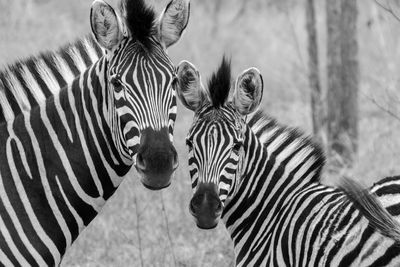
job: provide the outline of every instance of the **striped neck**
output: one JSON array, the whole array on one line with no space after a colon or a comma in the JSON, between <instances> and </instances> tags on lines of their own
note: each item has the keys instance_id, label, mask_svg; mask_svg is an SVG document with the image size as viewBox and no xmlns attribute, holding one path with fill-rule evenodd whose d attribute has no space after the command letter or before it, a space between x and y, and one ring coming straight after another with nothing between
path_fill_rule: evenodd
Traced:
<instances>
[{"instance_id":1,"label":"striped neck","mask_svg":"<svg viewBox=\"0 0 400 267\"><path fill-rule=\"evenodd\" d=\"M269 211L266 215L265 221L271 221L274 217L274 211L280 211L276 205L281 196L295 193L318 182L324 159L320 148L312 143L311 139L302 134L296 129L287 128L276 123L277 122L258 111L249 121L245 131L244 146L243 170L237 183L237 187L227 200L222 217L231 236L235 243L239 242L248 229L242 227L250 227L262 211Z\"/></svg>"},{"instance_id":2,"label":"striped neck","mask_svg":"<svg viewBox=\"0 0 400 267\"><path fill-rule=\"evenodd\" d=\"M69 87L63 90L60 95L60 103L68 99L70 103L75 105L70 109L65 110L68 122L68 113L72 112L77 123L76 129L81 130L82 136L92 136L92 141L88 150L92 149L97 152L101 151L105 157L101 159L101 164L110 168L107 172L112 180L113 190L106 195L112 194L121 181L121 177L125 175L129 170L133 162L126 154L127 148L122 130L119 124L119 119L115 107L115 97L113 91L108 85L106 78L107 74L108 62L106 56L104 56L86 71L75 79ZM82 125L82 129L78 128Z\"/></svg>"},{"instance_id":3,"label":"striped neck","mask_svg":"<svg viewBox=\"0 0 400 267\"><path fill-rule=\"evenodd\" d=\"M42 104L25 113L20 114L12 121L0 124L1 129L0 144L6 153L0 153L0 222L12 213L12 223L6 221L6 227L11 229L16 222L22 225L16 230L23 240L28 240L27 233L33 238L25 244L27 248L34 247L38 254L32 252L36 262L46 262L46 265L57 265L65 252L83 229L94 219L105 203L115 191L130 168L121 158L121 153L117 148L110 123L109 107L113 105L106 93L105 78L106 62L104 57L73 81L71 85L48 99ZM30 214L28 219L24 214Z\"/></svg>"}]
</instances>

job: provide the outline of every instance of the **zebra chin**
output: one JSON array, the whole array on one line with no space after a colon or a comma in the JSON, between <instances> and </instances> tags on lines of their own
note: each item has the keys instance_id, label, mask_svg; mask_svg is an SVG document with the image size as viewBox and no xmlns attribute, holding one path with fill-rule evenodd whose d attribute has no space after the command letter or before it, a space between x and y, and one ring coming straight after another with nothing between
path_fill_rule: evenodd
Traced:
<instances>
[{"instance_id":1,"label":"zebra chin","mask_svg":"<svg viewBox=\"0 0 400 267\"><path fill-rule=\"evenodd\" d=\"M176 150L170 140L167 128L163 128L158 131L148 128L142 131L141 136L140 145L137 154L135 167L141 177L141 181L145 187L151 190L160 190L169 186L171 182L174 173L179 164Z\"/></svg>"},{"instance_id":2,"label":"zebra chin","mask_svg":"<svg viewBox=\"0 0 400 267\"><path fill-rule=\"evenodd\" d=\"M198 228L206 230L215 228L218 224L220 217L222 213L222 203L219 198L218 194L218 190L217 186L213 183L200 183L197 187L196 191L193 196L190 202L189 210L193 217Z\"/></svg>"}]
</instances>

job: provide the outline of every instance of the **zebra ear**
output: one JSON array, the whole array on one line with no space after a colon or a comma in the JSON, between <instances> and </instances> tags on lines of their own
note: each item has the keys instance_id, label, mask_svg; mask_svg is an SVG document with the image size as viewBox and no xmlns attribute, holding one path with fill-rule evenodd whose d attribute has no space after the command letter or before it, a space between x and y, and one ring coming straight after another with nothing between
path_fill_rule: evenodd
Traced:
<instances>
[{"instance_id":1,"label":"zebra ear","mask_svg":"<svg viewBox=\"0 0 400 267\"><path fill-rule=\"evenodd\" d=\"M247 115L257 109L261 101L263 93L263 80L261 75L258 69L254 68L249 68L251 69L246 70L240 75L238 77L236 81L235 90L233 97L233 104L242 115Z\"/></svg>"},{"instance_id":2,"label":"zebra ear","mask_svg":"<svg viewBox=\"0 0 400 267\"><path fill-rule=\"evenodd\" d=\"M172 0L167 6L161 15L160 19L159 30L159 35L161 41L167 48L177 42L180 38L188 23L190 14L190 0Z\"/></svg>"},{"instance_id":3,"label":"zebra ear","mask_svg":"<svg viewBox=\"0 0 400 267\"><path fill-rule=\"evenodd\" d=\"M174 87L177 93L179 98L184 106L193 111L195 111L202 106L205 100L207 99L205 93L204 88L202 84L200 75L198 71L194 65L187 61L181 61L177 68L177 79L174 83Z\"/></svg>"},{"instance_id":4,"label":"zebra ear","mask_svg":"<svg viewBox=\"0 0 400 267\"><path fill-rule=\"evenodd\" d=\"M92 31L96 39L100 45L105 49L110 50L119 43L122 38L122 31L121 31L118 18L113 8L102 0L95 0L92 4L90 18Z\"/></svg>"}]
</instances>

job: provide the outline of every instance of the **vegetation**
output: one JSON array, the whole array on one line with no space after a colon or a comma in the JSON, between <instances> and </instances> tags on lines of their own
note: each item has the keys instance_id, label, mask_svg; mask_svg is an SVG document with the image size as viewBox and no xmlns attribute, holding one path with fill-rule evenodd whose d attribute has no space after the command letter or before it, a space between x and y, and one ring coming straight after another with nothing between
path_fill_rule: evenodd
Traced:
<instances>
[{"instance_id":1,"label":"vegetation","mask_svg":"<svg viewBox=\"0 0 400 267\"><path fill-rule=\"evenodd\" d=\"M233 72L235 76L244 68L254 66L261 70L265 83L263 108L281 122L302 128L306 133L312 133L312 125L307 65L307 38L304 1L287 0L283 1L274 0L260 1L221 0L219 6L212 0L192 1L191 17L187 31L179 43L172 47L169 52L172 59L177 65L183 58L194 63L206 78L218 65L223 53L232 56ZM223 226L211 231L198 230L187 210L191 194L190 181L187 169L187 151L184 140L193 115L182 106L178 106L175 140L180 159L180 165L172 185L163 192L153 192L146 189L139 183L134 171L127 177L115 195L107 204L103 212L84 232L65 256L62 266L233 266L233 252L230 240ZM400 22L371 0L359 5L358 31L359 37L360 88L359 95L359 131L358 154L352 169L343 170L340 174L344 173L368 185L385 176L400 174L400 140L398 136L400 129L400 94L398 90L400 83ZM48 0L0 0L0 64L4 65L46 49L53 49L89 32L89 12L91 0L52 1ZM320 67L326 67L326 21L323 1L316 1L316 17L320 46ZM158 12L168 0L151 0ZM336 177L326 172L323 180L333 184ZM326 76L321 76L321 86L326 87ZM400 9L393 10L400 15Z\"/></svg>"}]
</instances>

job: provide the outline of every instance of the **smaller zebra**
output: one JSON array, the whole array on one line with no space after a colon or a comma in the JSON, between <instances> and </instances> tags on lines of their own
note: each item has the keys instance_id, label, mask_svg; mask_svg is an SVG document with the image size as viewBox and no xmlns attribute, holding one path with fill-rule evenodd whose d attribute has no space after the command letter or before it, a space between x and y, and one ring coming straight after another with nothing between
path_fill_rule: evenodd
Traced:
<instances>
[{"instance_id":1,"label":"smaller zebra","mask_svg":"<svg viewBox=\"0 0 400 267\"><path fill-rule=\"evenodd\" d=\"M325 159L321 148L298 130L282 126L262 112L257 112L246 121L246 117L256 110L260 104L263 93L263 78L255 67L247 70L237 77L232 100L228 100L231 77L230 63L224 58L221 65L208 82L208 91L202 85L199 73L193 65L185 61L178 65L178 79L174 85L184 106L195 112L194 120L186 140L189 151L189 169L194 193L189 206L198 228L209 229L216 227L221 216L233 241L237 266L400 266L399 225L370 193L349 180L344 179L340 188L326 186L320 183L320 175Z\"/></svg>"}]
</instances>

